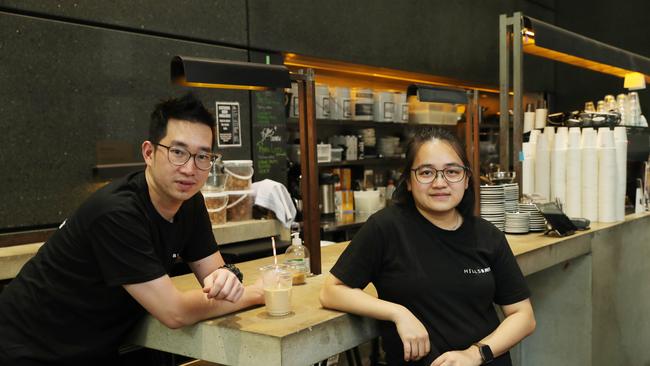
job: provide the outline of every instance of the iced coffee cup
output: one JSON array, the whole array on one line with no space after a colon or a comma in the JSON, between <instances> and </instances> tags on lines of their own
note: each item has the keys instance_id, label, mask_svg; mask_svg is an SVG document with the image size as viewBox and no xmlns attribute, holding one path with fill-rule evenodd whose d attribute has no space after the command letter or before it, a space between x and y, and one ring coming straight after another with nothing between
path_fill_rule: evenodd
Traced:
<instances>
[{"instance_id":1,"label":"iced coffee cup","mask_svg":"<svg viewBox=\"0 0 650 366\"><path fill-rule=\"evenodd\" d=\"M289 314L291 310L292 273L286 265L279 264L277 265L268 265L260 268L262 279L266 306L267 312L272 316L281 316Z\"/></svg>"}]
</instances>

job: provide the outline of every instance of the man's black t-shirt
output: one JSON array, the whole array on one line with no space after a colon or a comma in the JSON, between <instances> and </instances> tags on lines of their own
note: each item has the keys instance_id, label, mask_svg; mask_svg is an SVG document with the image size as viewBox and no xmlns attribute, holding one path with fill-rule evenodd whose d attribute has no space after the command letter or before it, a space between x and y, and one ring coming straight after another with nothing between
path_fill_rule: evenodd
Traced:
<instances>
[{"instance_id":1,"label":"man's black t-shirt","mask_svg":"<svg viewBox=\"0 0 650 366\"><path fill-rule=\"evenodd\" d=\"M474 217L466 218L460 228L454 231L440 229L424 218L415 207L407 205L394 205L382 210L371 217L355 236L330 272L347 285L354 288L363 288L372 282L377 290L379 298L405 306L421 321L428 331L431 345L431 352L419 363L428 365L438 356L447 351L464 349L488 335L498 326L499 322L493 303L505 305L524 300L530 296L528 288L504 235L495 227L483 219ZM403 346L393 322L382 321L379 325L387 360L390 365L403 363ZM493 365L511 365L510 357L507 353L494 360Z\"/></svg>"},{"instance_id":2,"label":"man's black t-shirt","mask_svg":"<svg viewBox=\"0 0 650 366\"><path fill-rule=\"evenodd\" d=\"M146 311L126 291L121 285L145 282L165 275L180 256L186 263L204 258L218 251L202 196L198 193L182 205L171 223L163 218L155 209L151 202L144 172L138 172L116 181L99 190L88 199L41 248L0 295L0 350L11 357L72 365L93 360L106 361L116 357L116 350L129 330Z\"/></svg>"}]
</instances>

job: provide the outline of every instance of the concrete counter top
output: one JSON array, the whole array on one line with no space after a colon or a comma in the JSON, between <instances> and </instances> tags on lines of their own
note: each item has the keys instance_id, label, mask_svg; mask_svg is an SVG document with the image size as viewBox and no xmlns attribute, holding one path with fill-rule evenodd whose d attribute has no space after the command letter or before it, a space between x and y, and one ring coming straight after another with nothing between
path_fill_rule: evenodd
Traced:
<instances>
[{"instance_id":1,"label":"concrete counter top","mask_svg":"<svg viewBox=\"0 0 650 366\"><path fill-rule=\"evenodd\" d=\"M12 279L16 276L25 263L31 259L36 254L38 250L43 244L41 241L40 243L36 243L12 246L4 247L0 247L0 280Z\"/></svg>"},{"instance_id":2,"label":"concrete counter top","mask_svg":"<svg viewBox=\"0 0 650 366\"><path fill-rule=\"evenodd\" d=\"M650 349L619 344L624 338L633 343L642 341L650 335L650 325L633 321L644 314L650 306L650 286L646 280L650 277L650 267L647 260L650 255L650 213L627 215L625 221L607 224L593 223L591 229L566 237L552 237L541 234L506 235L511 247L531 287L539 328L524 344L526 358L544 360L539 364L608 364L599 360L625 359L627 364L643 364L650 359ZM318 298L324 275L309 277L306 284L293 287L293 311L288 317L270 318L262 306L202 322L177 330L169 329L148 315L133 332L130 343L227 365L303 365L312 364L375 338L377 333L375 320L321 308ZM14 247L0 248L0 274L5 278L12 278L26 261L34 255L42 242ZM322 248L322 269L327 273L348 243L341 243ZM259 267L272 262L272 258L265 258L238 264L245 275L245 284L257 280ZM173 278L174 283L182 290L199 287L192 274ZM374 288L370 286L365 291L375 294ZM608 329L616 329L615 338ZM627 353L626 349L643 351ZM512 357L517 365L516 351ZM544 352L550 348L555 349L552 353Z\"/></svg>"},{"instance_id":3,"label":"concrete counter top","mask_svg":"<svg viewBox=\"0 0 650 366\"><path fill-rule=\"evenodd\" d=\"M201 322L196 325L177 330L169 330L152 317L147 317L133 334L132 342L139 345L227 365L301 365L312 364L375 338L378 334L375 321L341 312L324 309L320 306L318 295L325 276L319 275L307 279L307 284L294 287L293 300L293 313L286 317L272 318L267 315L263 306L218 318ZM591 230L579 232L569 237L550 237L540 234L508 235L508 239L524 273L528 275L589 253L592 241L598 233L641 219L650 219L650 214L628 215L624 222L609 224L593 224ZM323 273L327 273L348 243L341 243L322 248L322 263ZM257 269L261 266L272 262L272 257L238 264L245 275L245 284L253 281L258 277ZM172 279L180 289L198 288L198 283L192 274ZM375 289L370 286L365 290L376 295Z\"/></svg>"},{"instance_id":4,"label":"concrete counter top","mask_svg":"<svg viewBox=\"0 0 650 366\"><path fill-rule=\"evenodd\" d=\"M324 309L320 306L318 295L324 279L323 275L308 277L305 285L293 286L292 303L292 313L283 317L270 317L263 306L202 322L192 326L177 330L168 329L149 315L134 333L132 341L134 344L228 365L302 365L313 364L330 356L376 337L377 331L374 320L349 315L336 311ZM273 262L272 257L237 264L244 274L244 284L253 283L259 277L258 268ZM331 268L347 244L343 243L322 248L322 265L324 270ZM175 285L182 290L200 287L193 274L173 278ZM375 289L370 286L366 291L376 295Z\"/></svg>"}]
</instances>

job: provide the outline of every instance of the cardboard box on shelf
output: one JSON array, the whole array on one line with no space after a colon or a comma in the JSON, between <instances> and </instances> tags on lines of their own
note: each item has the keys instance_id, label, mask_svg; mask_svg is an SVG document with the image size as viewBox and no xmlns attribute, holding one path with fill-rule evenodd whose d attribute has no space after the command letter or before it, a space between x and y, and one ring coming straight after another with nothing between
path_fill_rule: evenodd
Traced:
<instances>
[{"instance_id":1,"label":"cardboard box on shelf","mask_svg":"<svg viewBox=\"0 0 650 366\"><path fill-rule=\"evenodd\" d=\"M351 181L352 183L351 174L351 169L349 168L342 168L341 171L340 179L341 183L341 189L344 190L351 190L352 188Z\"/></svg>"},{"instance_id":2,"label":"cardboard box on shelf","mask_svg":"<svg viewBox=\"0 0 650 366\"><path fill-rule=\"evenodd\" d=\"M332 174L337 175L339 178L338 182L335 183L335 191L339 191L342 190L342 176L341 169L339 168L333 168L332 170Z\"/></svg>"},{"instance_id":3,"label":"cardboard box on shelf","mask_svg":"<svg viewBox=\"0 0 650 366\"><path fill-rule=\"evenodd\" d=\"M354 212L354 198L353 191L349 190L344 190L342 191L341 192L342 212L345 213L349 213Z\"/></svg>"}]
</instances>

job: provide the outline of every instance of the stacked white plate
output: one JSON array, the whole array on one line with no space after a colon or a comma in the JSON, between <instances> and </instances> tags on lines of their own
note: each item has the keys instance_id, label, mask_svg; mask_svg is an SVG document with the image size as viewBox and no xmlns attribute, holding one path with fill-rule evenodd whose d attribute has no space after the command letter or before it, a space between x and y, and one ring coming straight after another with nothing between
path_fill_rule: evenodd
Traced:
<instances>
[{"instance_id":1,"label":"stacked white plate","mask_svg":"<svg viewBox=\"0 0 650 366\"><path fill-rule=\"evenodd\" d=\"M530 214L527 212L506 212L505 231L506 233L515 234L523 234L529 232L529 226Z\"/></svg>"},{"instance_id":2,"label":"stacked white plate","mask_svg":"<svg viewBox=\"0 0 650 366\"><path fill-rule=\"evenodd\" d=\"M535 205L531 203L529 204L519 203L519 211L523 213L530 213L529 226L530 231L538 232L546 230L546 221L542 214L539 211Z\"/></svg>"},{"instance_id":3,"label":"stacked white plate","mask_svg":"<svg viewBox=\"0 0 650 366\"><path fill-rule=\"evenodd\" d=\"M515 212L519 211L518 207L519 193L519 185L516 183L509 183L507 184L503 184L505 195L505 213Z\"/></svg>"},{"instance_id":4,"label":"stacked white plate","mask_svg":"<svg viewBox=\"0 0 650 366\"><path fill-rule=\"evenodd\" d=\"M505 229L505 194L503 185L493 185L491 186L485 185L480 187L480 216L493 224L503 232Z\"/></svg>"}]
</instances>

